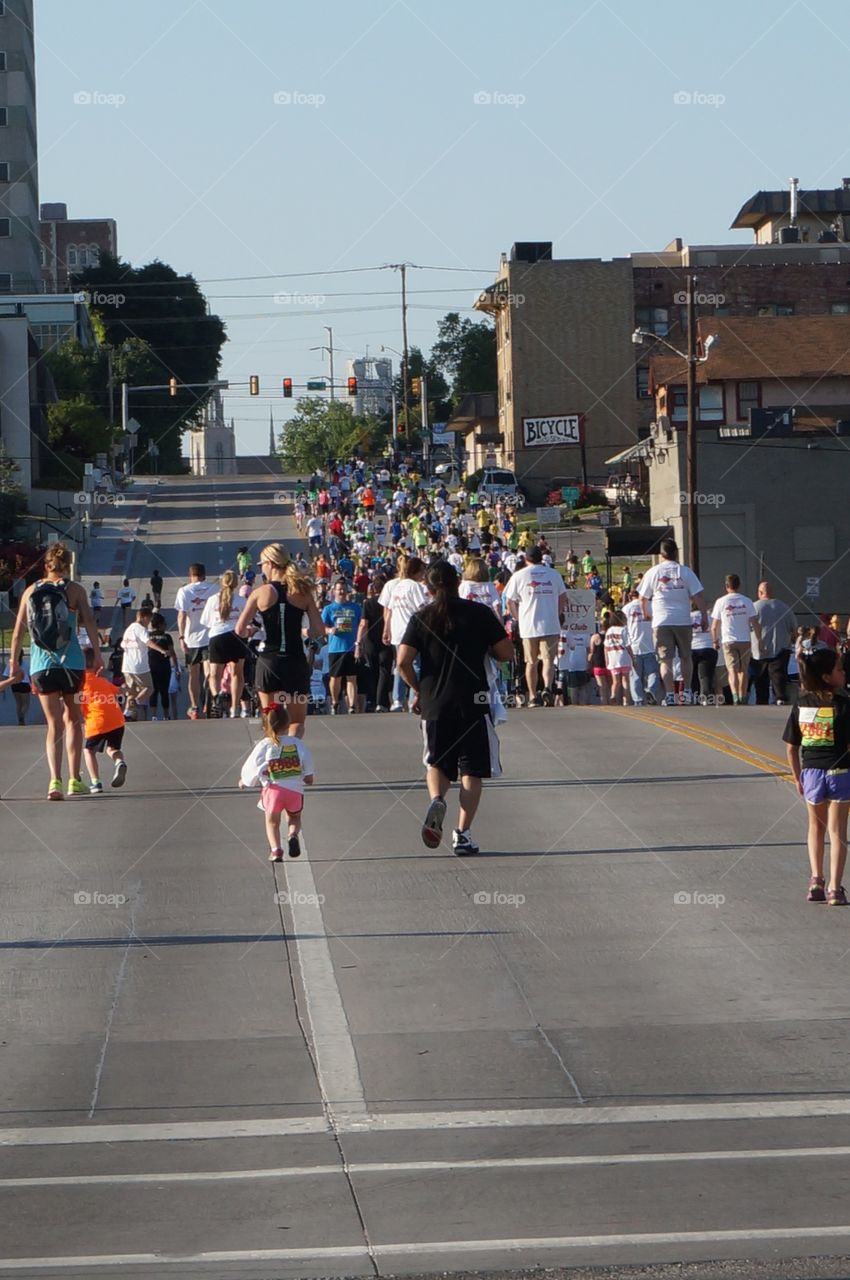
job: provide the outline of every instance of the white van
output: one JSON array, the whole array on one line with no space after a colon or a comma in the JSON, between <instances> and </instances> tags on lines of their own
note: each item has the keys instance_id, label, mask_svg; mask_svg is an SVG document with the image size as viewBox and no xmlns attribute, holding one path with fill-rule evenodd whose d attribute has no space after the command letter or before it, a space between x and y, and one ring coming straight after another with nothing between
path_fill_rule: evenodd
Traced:
<instances>
[{"instance_id":1,"label":"white van","mask_svg":"<svg viewBox=\"0 0 850 1280\"><path fill-rule=\"evenodd\" d=\"M525 500L514 472L505 468L493 467L485 467L478 489L479 494L486 497L490 502L500 497L513 505L523 506Z\"/></svg>"}]
</instances>

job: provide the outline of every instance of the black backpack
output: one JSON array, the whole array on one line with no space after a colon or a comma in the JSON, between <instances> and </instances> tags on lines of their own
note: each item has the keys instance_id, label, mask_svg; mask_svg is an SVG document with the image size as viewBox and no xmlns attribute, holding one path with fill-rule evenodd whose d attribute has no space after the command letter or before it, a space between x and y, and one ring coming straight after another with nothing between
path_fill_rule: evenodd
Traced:
<instances>
[{"instance_id":1,"label":"black backpack","mask_svg":"<svg viewBox=\"0 0 850 1280\"><path fill-rule=\"evenodd\" d=\"M32 641L43 649L55 655L68 646L73 634L70 617L70 611L64 582L43 581L38 583L29 598L27 606L27 621Z\"/></svg>"}]
</instances>

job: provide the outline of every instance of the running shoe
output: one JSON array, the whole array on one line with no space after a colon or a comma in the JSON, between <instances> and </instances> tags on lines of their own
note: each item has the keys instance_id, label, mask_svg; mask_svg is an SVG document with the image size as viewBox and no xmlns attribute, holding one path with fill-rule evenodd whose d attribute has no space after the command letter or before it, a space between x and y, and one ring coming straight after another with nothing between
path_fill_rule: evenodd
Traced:
<instances>
[{"instance_id":1,"label":"running shoe","mask_svg":"<svg viewBox=\"0 0 850 1280\"><path fill-rule=\"evenodd\" d=\"M290 858L298 858L301 854L301 849L298 835L296 834L289 837L287 851Z\"/></svg>"},{"instance_id":2,"label":"running shoe","mask_svg":"<svg viewBox=\"0 0 850 1280\"><path fill-rule=\"evenodd\" d=\"M687 689L682 692L682 701L683 705L693 705L693 699L692 690Z\"/></svg>"},{"instance_id":3,"label":"running shoe","mask_svg":"<svg viewBox=\"0 0 850 1280\"><path fill-rule=\"evenodd\" d=\"M249 718L249 710L243 706L240 712L240 718Z\"/></svg>"},{"instance_id":4,"label":"running shoe","mask_svg":"<svg viewBox=\"0 0 850 1280\"><path fill-rule=\"evenodd\" d=\"M151 722L159 722L159 717L155 716L151 716Z\"/></svg>"},{"instance_id":5,"label":"running shoe","mask_svg":"<svg viewBox=\"0 0 850 1280\"><path fill-rule=\"evenodd\" d=\"M848 902L844 886L840 886L836 889L828 889L826 897L827 905L840 906L847 906Z\"/></svg>"},{"instance_id":6,"label":"running shoe","mask_svg":"<svg viewBox=\"0 0 850 1280\"><path fill-rule=\"evenodd\" d=\"M421 830L421 835L423 842L428 848L435 849L439 847L442 839L442 831L446 813L446 802L438 797L430 802Z\"/></svg>"},{"instance_id":7,"label":"running shoe","mask_svg":"<svg viewBox=\"0 0 850 1280\"><path fill-rule=\"evenodd\" d=\"M90 782L89 791L91 795L99 795L103 794L103 784L99 780Z\"/></svg>"},{"instance_id":8,"label":"running shoe","mask_svg":"<svg viewBox=\"0 0 850 1280\"><path fill-rule=\"evenodd\" d=\"M390 712L400 712L404 710L403 702L394 700L390 708Z\"/></svg>"},{"instance_id":9,"label":"running shoe","mask_svg":"<svg viewBox=\"0 0 850 1280\"><path fill-rule=\"evenodd\" d=\"M476 842L473 840L469 831L454 830L452 836L452 846L453 852L459 855L475 855L479 853L480 849Z\"/></svg>"},{"instance_id":10,"label":"running shoe","mask_svg":"<svg viewBox=\"0 0 850 1280\"><path fill-rule=\"evenodd\" d=\"M199 720L199 715L198 708L192 706L187 709L187 718L191 720Z\"/></svg>"},{"instance_id":11,"label":"running shoe","mask_svg":"<svg viewBox=\"0 0 850 1280\"><path fill-rule=\"evenodd\" d=\"M47 800L60 801L64 800L64 791L61 777L50 781L47 796Z\"/></svg>"},{"instance_id":12,"label":"running shoe","mask_svg":"<svg viewBox=\"0 0 850 1280\"><path fill-rule=\"evenodd\" d=\"M283 862L283 850L280 848L275 848L270 851L268 860L271 862Z\"/></svg>"},{"instance_id":13,"label":"running shoe","mask_svg":"<svg viewBox=\"0 0 850 1280\"><path fill-rule=\"evenodd\" d=\"M674 693L668 693L665 698L664 705L668 707L676 705L676 698Z\"/></svg>"},{"instance_id":14,"label":"running shoe","mask_svg":"<svg viewBox=\"0 0 850 1280\"><path fill-rule=\"evenodd\" d=\"M88 794L88 789L78 777L69 779L67 791L68 796L84 795Z\"/></svg>"},{"instance_id":15,"label":"running shoe","mask_svg":"<svg viewBox=\"0 0 850 1280\"><path fill-rule=\"evenodd\" d=\"M825 882L823 878L813 876L810 880L807 896L807 901L818 903L822 903L826 901Z\"/></svg>"},{"instance_id":16,"label":"running shoe","mask_svg":"<svg viewBox=\"0 0 850 1280\"><path fill-rule=\"evenodd\" d=\"M126 780L127 766L126 761L121 760L116 762L113 777L110 785L114 788L119 788L123 786Z\"/></svg>"},{"instance_id":17,"label":"running shoe","mask_svg":"<svg viewBox=\"0 0 850 1280\"><path fill-rule=\"evenodd\" d=\"M544 703L540 695L536 695L529 701L529 708L538 708L543 707Z\"/></svg>"},{"instance_id":18,"label":"running shoe","mask_svg":"<svg viewBox=\"0 0 850 1280\"><path fill-rule=\"evenodd\" d=\"M540 696L541 704L545 707L554 707L554 695L551 689L548 688L543 690Z\"/></svg>"}]
</instances>

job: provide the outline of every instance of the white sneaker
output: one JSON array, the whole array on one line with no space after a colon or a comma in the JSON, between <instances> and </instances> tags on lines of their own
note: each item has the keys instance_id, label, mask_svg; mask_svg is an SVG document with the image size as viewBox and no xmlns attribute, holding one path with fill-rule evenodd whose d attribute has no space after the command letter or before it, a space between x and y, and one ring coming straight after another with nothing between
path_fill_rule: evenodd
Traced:
<instances>
[{"instance_id":1,"label":"white sneaker","mask_svg":"<svg viewBox=\"0 0 850 1280\"><path fill-rule=\"evenodd\" d=\"M242 707L240 714L240 718L249 718L249 713L248 708Z\"/></svg>"},{"instance_id":2,"label":"white sneaker","mask_svg":"<svg viewBox=\"0 0 850 1280\"><path fill-rule=\"evenodd\" d=\"M110 785L114 788L119 788L123 786L126 778L127 768L126 760L116 761L113 777Z\"/></svg>"},{"instance_id":3,"label":"white sneaker","mask_svg":"<svg viewBox=\"0 0 850 1280\"><path fill-rule=\"evenodd\" d=\"M421 830L422 841L428 848L435 849L439 847L442 839L442 832L446 811L446 802L439 798L433 798L430 803Z\"/></svg>"},{"instance_id":4,"label":"white sneaker","mask_svg":"<svg viewBox=\"0 0 850 1280\"><path fill-rule=\"evenodd\" d=\"M390 712L400 712L404 710L402 702L394 700L390 708Z\"/></svg>"},{"instance_id":5,"label":"white sneaker","mask_svg":"<svg viewBox=\"0 0 850 1280\"><path fill-rule=\"evenodd\" d=\"M459 855L475 855L480 852L480 848L471 836L469 831L462 831L455 829L452 835L452 848L455 853Z\"/></svg>"}]
</instances>

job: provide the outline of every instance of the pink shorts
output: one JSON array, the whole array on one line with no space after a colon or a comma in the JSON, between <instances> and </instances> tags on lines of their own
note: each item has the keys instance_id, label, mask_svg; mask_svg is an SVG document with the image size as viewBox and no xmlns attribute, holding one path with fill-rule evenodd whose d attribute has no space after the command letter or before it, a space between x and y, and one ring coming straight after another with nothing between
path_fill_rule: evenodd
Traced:
<instances>
[{"instance_id":1,"label":"pink shorts","mask_svg":"<svg viewBox=\"0 0 850 1280\"><path fill-rule=\"evenodd\" d=\"M278 814L284 811L291 815L302 813L304 802L303 794L275 784L271 784L262 788L261 798L262 806L266 814Z\"/></svg>"}]
</instances>

